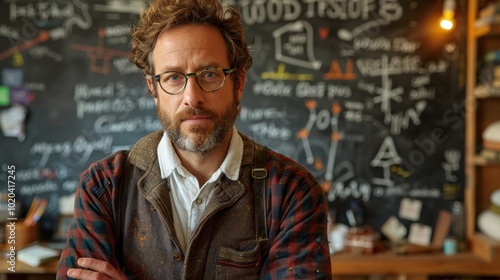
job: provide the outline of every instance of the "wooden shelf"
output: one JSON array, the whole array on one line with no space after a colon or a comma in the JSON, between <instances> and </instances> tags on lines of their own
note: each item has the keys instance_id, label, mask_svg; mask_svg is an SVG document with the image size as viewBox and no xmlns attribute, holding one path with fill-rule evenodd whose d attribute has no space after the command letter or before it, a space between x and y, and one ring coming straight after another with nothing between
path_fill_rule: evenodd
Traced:
<instances>
[{"instance_id":1,"label":"wooden shelf","mask_svg":"<svg viewBox=\"0 0 500 280\"><path fill-rule=\"evenodd\" d=\"M496 263L500 268L500 242L488 237L483 234L478 232L472 237L471 242L472 251L475 255L479 257L485 261L491 263L491 262Z\"/></svg>"},{"instance_id":2,"label":"wooden shelf","mask_svg":"<svg viewBox=\"0 0 500 280\"><path fill-rule=\"evenodd\" d=\"M476 28L474 34L476 38L479 38L485 36L491 36L500 35L500 24L495 24L497 25L489 25Z\"/></svg>"},{"instance_id":3,"label":"wooden shelf","mask_svg":"<svg viewBox=\"0 0 500 280\"><path fill-rule=\"evenodd\" d=\"M337 276L354 275L386 274L443 275L500 275L500 263L494 263L488 262L471 252L461 252L455 255L445 255L442 253L395 256L390 252L371 255L354 255L342 253L332 255L332 266L333 274Z\"/></svg>"},{"instance_id":4,"label":"wooden shelf","mask_svg":"<svg viewBox=\"0 0 500 280\"><path fill-rule=\"evenodd\" d=\"M500 24L489 25L475 28L475 23L480 12L488 3L492 4L493 0L482 1L478 0L468 0L467 5L467 37L466 82L466 120L465 167L466 183L465 190L466 222L466 230L469 248L469 253L471 258L471 273L483 274L479 270L484 270L485 274L500 269L500 243L487 237L479 232L477 225L477 216L487 208L490 203L489 197L494 190L498 188L498 182L500 178L500 160L493 160L477 152L477 148L481 143L481 134L488 125L500 118L499 103L499 89L477 84L477 80L479 62L487 53L499 49L500 37ZM464 272L467 268L467 264L459 261L454 269ZM497 271L496 276L500 275Z\"/></svg>"},{"instance_id":5,"label":"wooden shelf","mask_svg":"<svg viewBox=\"0 0 500 280\"><path fill-rule=\"evenodd\" d=\"M15 262L15 272L8 270L11 266L5 257L0 262L0 280L21 280L34 279L38 280L55 279L57 271L59 260L53 260L37 267L34 267L16 259ZM3 243L0 247L0 251L4 252L5 246Z\"/></svg>"},{"instance_id":6,"label":"wooden shelf","mask_svg":"<svg viewBox=\"0 0 500 280\"><path fill-rule=\"evenodd\" d=\"M485 166L496 165L500 165L500 161L495 161L488 159L483 156L479 155L476 155L474 158L474 164L478 166Z\"/></svg>"},{"instance_id":7,"label":"wooden shelf","mask_svg":"<svg viewBox=\"0 0 500 280\"><path fill-rule=\"evenodd\" d=\"M500 98L500 88L498 87L483 86L485 85L481 86L479 86L475 88L474 95L477 99L483 99L496 98Z\"/></svg>"}]
</instances>

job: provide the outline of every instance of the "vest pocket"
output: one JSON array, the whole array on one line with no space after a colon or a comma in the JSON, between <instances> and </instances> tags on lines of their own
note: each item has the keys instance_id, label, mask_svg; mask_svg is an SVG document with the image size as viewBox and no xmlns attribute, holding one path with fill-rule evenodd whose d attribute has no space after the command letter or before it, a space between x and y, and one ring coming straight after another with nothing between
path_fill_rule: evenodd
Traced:
<instances>
[{"instance_id":1,"label":"vest pocket","mask_svg":"<svg viewBox=\"0 0 500 280\"><path fill-rule=\"evenodd\" d=\"M233 248L225 247L220 247L217 256L217 275L216 279L259 279L262 260L265 254L265 249L267 246L267 239L265 240L254 240L245 244L242 249L237 250Z\"/></svg>"}]
</instances>

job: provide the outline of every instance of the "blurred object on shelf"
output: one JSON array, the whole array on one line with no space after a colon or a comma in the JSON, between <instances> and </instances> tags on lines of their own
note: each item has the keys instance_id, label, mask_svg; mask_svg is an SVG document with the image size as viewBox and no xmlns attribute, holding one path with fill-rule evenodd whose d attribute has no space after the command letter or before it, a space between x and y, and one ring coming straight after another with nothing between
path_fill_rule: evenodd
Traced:
<instances>
[{"instance_id":1,"label":"blurred object on shelf","mask_svg":"<svg viewBox=\"0 0 500 280\"><path fill-rule=\"evenodd\" d=\"M475 24L476 28L483 27L485 26L499 24L500 22L500 2L492 2L483 8L479 10L478 17L475 22Z\"/></svg>"},{"instance_id":2,"label":"blurred object on shelf","mask_svg":"<svg viewBox=\"0 0 500 280\"><path fill-rule=\"evenodd\" d=\"M500 241L500 188L491 194L490 199L491 204L490 204L489 208L480 213L478 217L478 227L485 235L498 241Z\"/></svg>"},{"instance_id":3,"label":"blurred object on shelf","mask_svg":"<svg viewBox=\"0 0 500 280\"><path fill-rule=\"evenodd\" d=\"M371 226L364 226L362 227L354 227L349 230L346 235L344 241L345 251L350 253L357 254L372 254L378 252L382 246L379 235Z\"/></svg>"},{"instance_id":4,"label":"blurred object on shelf","mask_svg":"<svg viewBox=\"0 0 500 280\"><path fill-rule=\"evenodd\" d=\"M482 133L482 142L483 148L481 151L481 156L487 160L496 161L500 161L500 121L495 121L486 127Z\"/></svg>"},{"instance_id":5,"label":"blurred object on shelf","mask_svg":"<svg viewBox=\"0 0 500 280\"><path fill-rule=\"evenodd\" d=\"M342 224L338 223L340 224L336 224L331 227L328 233L329 242L329 246L330 252L331 254L343 251L345 249L345 245L344 243L345 237L349 230L349 229L346 225Z\"/></svg>"}]
</instances>

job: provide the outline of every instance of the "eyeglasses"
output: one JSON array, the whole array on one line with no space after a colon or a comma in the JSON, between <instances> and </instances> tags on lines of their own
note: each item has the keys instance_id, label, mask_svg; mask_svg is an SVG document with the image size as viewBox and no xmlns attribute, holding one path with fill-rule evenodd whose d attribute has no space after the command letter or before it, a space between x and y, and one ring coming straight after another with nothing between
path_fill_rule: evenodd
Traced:
<instances>
[{"instance_id":1,"label":"eyeglasses","mask_svg":"<svg viewBox=\"0 0 500 280\"><path fill-rule=\"evenodd\" d=\"M198 84L204 91L211 92L219 90L224 84L227 75L237 70L236 68L230 69L226 69L219 67L207 67L195 73L186 73L186 74L176 71L167 71L163 73L155 75L152 75L152 80L157 81L162 89L168 94L175 95L183 92L187 84L188 79L191 77L195 77Z\"/></svg>"}]
</instances>

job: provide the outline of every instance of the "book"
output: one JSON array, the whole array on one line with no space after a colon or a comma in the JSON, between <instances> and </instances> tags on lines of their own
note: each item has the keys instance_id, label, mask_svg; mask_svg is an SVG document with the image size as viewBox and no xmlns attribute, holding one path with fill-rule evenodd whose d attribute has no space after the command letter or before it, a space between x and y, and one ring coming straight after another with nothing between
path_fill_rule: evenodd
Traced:
<instances>
[{"instance_id":1,"label":"book","mask_svg":"<svg viewBox=\"0 0 500 280\"><path fill-rule=\"evenodd\" d=\"M482 18L494 15L500 13L500 2L493 2L489 4L483 8L479 10L479 17Z\"/></svg>"},{"instance_id":2,"label":"book","mask_svg":"<svg viewBox=\"0 0 500 280\"><path fill-rule=\"evenodd\" d=\"M487 62L500 61L500 49L498 50L494 50L489 52L484 55L483 60L485 62Z\"/></svg>"},{"instance_id":3,"label":"book","mask_svg":"<svg viewBox=\"0 0 500 280\"><path fill-rule=\"evenodd\" d=\"M481 84L477 86L474 92L476 97L479 98L498 97L500 97L500 88L495 88L488 84Z\"/></svg>"},{"instance_id":4,"label":"book","mask_svg":"<svg viewBox=\"0 0 500 280\"><path fill-rule=\"evenodd\" d=\"M488 61L486 62L481 62L478 66L478 76L477 78L479 83L487 83L492 84L497 81L500 77L500 61Z\"/></svg>"},{"instance_id":5,"label":"book","mask_svg":"<svg viewBox=\"0 0 500 280\"><path fill-rule=\"evenodd\" d=\"M60 258L60 251L53 249L37 243L35 243L19 250L17 254L18 260L23 262L31 266L37 267L44 263Z\"/></svg>"},{"instance_id":6,"label":"book","mask_svg":"<svg viewBox=\"0 0 500 280\"><path fill-rule=\"evenodd\" d=\"M480 153L480 158L485 162L499 162L500 160L500 152L496 150L491 149L483 148Z\"/></svg>"},{"instance_id":7,"label":"book","mask_svg":"<svg viewBox=\"0 0 500 280\"><path fill-rule=\"evenodd\" d=\"M500 14L495 14L493 15L487 16L485 17L481 17L477 18L475 22L475 26L476 28L492 25L500 24Z\"/></svg>"}]
</instances>

